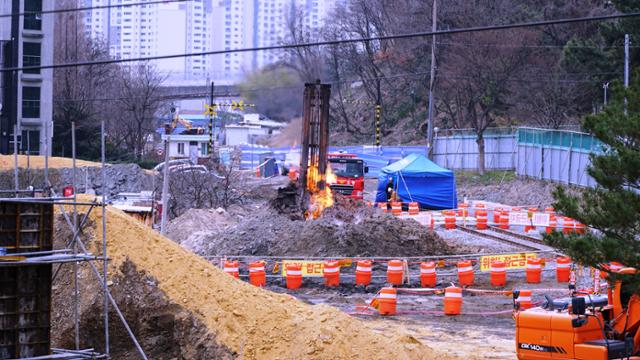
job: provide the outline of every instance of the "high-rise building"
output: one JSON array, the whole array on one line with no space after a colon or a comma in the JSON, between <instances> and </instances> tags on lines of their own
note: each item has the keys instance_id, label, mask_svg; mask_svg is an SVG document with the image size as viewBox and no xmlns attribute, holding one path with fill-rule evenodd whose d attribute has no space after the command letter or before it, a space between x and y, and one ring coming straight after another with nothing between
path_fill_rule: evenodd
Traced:
<instances>
[{"instance_id":1,"label":"high-rise building","mask_svg":"<svg viewBox=\"0 0 640 360\"><path fill-rule=\"evenodd\" d=\"M1 73L1 84L0 139L0 154L13 153L13 130L15 125L17 129L19 151L24 153L28 151L32 154L43 154L45 149L51 154L53 95L53 73L51 69L33 69L21 71ZM39 12L53 9L54 0L6 0L0 2L0 12L4 14L10 13L14 16L0 18L0 35L2 68L12 67L35 66L53 63L53 38L54 14L37 14ZM16 15L27 11L26 15Z\"/></svg>"},{"instance_id":2,"label":"high-rise building","mask_svg":"<svg viewBox=\"0 0 640 360\"><path fill-rule=\"evenodd\" d=\"M308 32L317 34L323 25L325 20L334 7L336 0L213 0L217 3L213 12L214 33L213 42L213 50L226 50L255 47L265 47L282 44L288 41L288 24L293 17L300 17L301 21L295 21L304 25ZM219 78L237 80L251 71L279 61L285 59L285 52L280 50L268 50L263 51L234 53L214 56L212 62L214 78Z\"/></svg>"},{"instance_id":3,"label":"high-rise building","mask_svg":"<svg viewBox=\"0 0 640 360\"><path fill-rule=\"evenodd\" d=\"M177 2L171 3L114 7L110 9L97 9L86 13L85 18L86 33L94 39L109 44L110 54L121 59L210 51L212 42L212 0L193 0L186 2ZM171 81L210 79L210 59L205 56L161 60L154 62L160 72L168 76ZM113 6L140 3L140 0L84 0L91 6L109 5Z\"/></svg>"}]
</instances>

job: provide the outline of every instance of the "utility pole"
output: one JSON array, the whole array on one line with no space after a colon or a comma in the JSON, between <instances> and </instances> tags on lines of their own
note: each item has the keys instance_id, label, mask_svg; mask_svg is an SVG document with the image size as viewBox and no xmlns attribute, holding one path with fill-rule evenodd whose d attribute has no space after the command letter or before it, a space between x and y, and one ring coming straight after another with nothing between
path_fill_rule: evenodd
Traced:
<instances>
[{"instance_id":1,"label":"utility pole","mask_svg":"<svg viewBox=\"0 0 640 360\"><path fill-rule=\"evenodd\" d=\"M610 83L608 82L607 82L603 84L604 96L604 105L606 108L607 104L607 94L608 88Z\"/></svg>"},{"instance_id":2,"label":"utility pole","mask_svg":"<svg viewBox=\"0 0 640 360\"><path fill-rule=\"evenodd\" d=\"M168 194L169 190L169 164L170 156L169 158L170 142L170 132L167 132L166 139L164 144L165 158L163 169L162 199L161 200L162 204L161 221L160 234L165 235L168 210L168 204L169 198Z\"/></svg>"},{"instance_id":3,"label":"utility pole","mask_svg":"<svg viewBox=\"0 0 640 360\"><path fill-rule=\"evenodd\" d=\"M209 134L210 136L209 141L209 145L208 149L212 162L212 167L215 159L214 154L214 113L213 109L214 103L214 81L211 82L210 91L209 116L210 116L209 127Z\"/></svg>"},{"instance_id":4,"label":"utility pole","mask_svg":"<svg viewBox=\"0 0 640 360\"><path fill-rule=\"evenodd\" d=\"M629 34L625 34L624 41L624 85L625 89L627 89L629 85L629 47L630 43ZM627 112L627 100L626 95L624 101L625 109L624 107L625 114L626 116Z\"/></svg>"},{"instance_id":5,"label":"utility pole","mask_svg":"<svg viewBox=\"0 0 640 360\"><path fill-rule=\"evenodd\" d=\"M429 100L428 111L427 138L427 156L432 159L433 125L433 107L434 97L433 92L434 88L435 66L435 58L436 36L432 35L431 63L430 74ZM432 32L436 33L437 29L437 0L433 0L432 15Z\"/></svg>"},{"instance_id":6,"label":"utility pole","mask_svg":"<svg viewBox=\"0 0 640 360\"><path fill-rule=\"evenodd\" d=\"M375 137L376 135L375 141L376 151L380 153L381 139L381 131L380 127L381 117L381 106L379 102L375 104Z\"/></svg>"}]
</instances>

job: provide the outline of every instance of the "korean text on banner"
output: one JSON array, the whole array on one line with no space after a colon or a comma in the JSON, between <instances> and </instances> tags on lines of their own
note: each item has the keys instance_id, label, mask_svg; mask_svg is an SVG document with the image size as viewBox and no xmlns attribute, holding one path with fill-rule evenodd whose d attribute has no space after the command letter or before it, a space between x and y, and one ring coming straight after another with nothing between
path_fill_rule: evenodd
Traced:
<instances>
[{"instance_id":1,"label":"korean text on banner","mask_svg":"<svg viewBox=\"0 0 640 360\"><path fill-rule=\"evenodd\" d=\"M532 220L533 226L548 227L550 224L550 214L546 213L535 213L533 214L533 218Z\"/></svg>"},{"instance_id":2,"label":"korean text on banner","mask_svg":"<svg viewBox=\"0 0 640 360\"><path fill-rule=\"evenodd\" d=\"M284 278L286 275L286 267L291 264L300 265L302 270L302 277L323 277L323 267L324 265L323 261L316 261L294 260L282 260L282 267L281 274Z\"/></svg>"},{"instance_id":3,"label":"korean text on banner","mask_svg":"<svg viewBox=\"0 0 640 360\"><path fill-rule=\"evenodd\" d=\"M529 258L537 258L537 255L534 253L517 253L513 254L506 254L496 255L480 256L480 271L487 272L491 270L491 263L495 261L505 262L507 269L521 269L526 267L526 260Z\"/></svg>"},{"instance_id":4,"label":"korean text on banner","mask_svg":"<svg viewBox=\"0 0 640 360\"><path fill-rule=\"evenodd\" d=\"M509 224L512 225L521 225L525 226L527 225L531 225L531 220L530 220L527 212L510 212L509 215Z\"/></svg>"}]
</instances>

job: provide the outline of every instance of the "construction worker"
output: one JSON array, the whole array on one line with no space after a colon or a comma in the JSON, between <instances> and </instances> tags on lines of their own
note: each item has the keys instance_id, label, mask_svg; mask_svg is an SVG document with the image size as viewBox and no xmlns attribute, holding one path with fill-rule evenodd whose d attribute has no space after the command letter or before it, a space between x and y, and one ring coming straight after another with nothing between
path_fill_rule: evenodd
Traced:
<instances>
[{"instance_id":1,"label":"construction worker","mask_svg":"<svg viewBox=\"0 0 640 360\"><path fill-rule=\"evenodd\" d=\"M394 201L396 196L394 188L393 178L390 177L385 189L385 191L387 199L387 208L390 209L391 203L391 201Z\"/></svg>"}]
</instances>

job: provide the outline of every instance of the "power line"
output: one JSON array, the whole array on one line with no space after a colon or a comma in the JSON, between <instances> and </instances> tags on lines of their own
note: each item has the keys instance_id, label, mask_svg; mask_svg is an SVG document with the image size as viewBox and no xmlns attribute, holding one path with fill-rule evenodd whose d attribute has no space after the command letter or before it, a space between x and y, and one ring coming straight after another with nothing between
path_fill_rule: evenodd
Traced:
<instances>
[{"instance_id":1,"label":"power line","mask_svg":"<svg viewBox=\"0 0 640 360\"><path fill-rule=\"evenodd\" d=\"M625 46L596 46L574 45L532 45L502 44L487 44L469 43L447 42L438 42L437 45L451 46L466 47L484 47L507 48L566 48L564 47L573 48L598 49L607 49L622 48ZM631 46L631 48L640 48L640 46Z\"/></svg>"},{"instance_id":2,"label":"power line","mask_svg":"<svg viewBox=\"0 0 640 360\"><path fill-rule=\"evenodd\" d=\"M35 15L54 14L72 12L88 11L95 10L115 8L123 8L128 7L150 5L170 3L179 2L189 2L194 0L156 0L154 1L122 4L108 5L100 5L96 6L84 7L62 9L58 9L39 11L29 11L14 13L0 14L0 18L16 16Z\"/></svg>"},{"instance_id":3,"label":"power line","mask_svg":"<svg viewBox=\"0 0 640 360\"><path fill-rule=\"evenodd\" d=\"M367 82L381 80L402 78L407 79L415 79L422 80L422 77L429 74L429 71L421 72L398 74L367 79L334 81L328 81L331 85L348 84L352 84L360 82ZM504 80L508 82L517 82L538 83L543 82L554 83L600 83L600 80L586 79L558 79L548 77L544 78L515 78ZM247 93L278 90L289 89L299 89L304 86L301 84L288 85L269 87L246 89L240 89L235 93L218 93L213 95L218 98L231 97L238 96L238 93ZM162 100L184 100L202 98L208 98L211 92L195 92L193 93L160 94L151 98ZM113 97L111 98L66 99L54 99L54 102L100 102L131 100L131 97ZM447 80L461 80L474 79L474 77L459 75L446 76L441 75L437 78ZM572 74L595 75L621 75L621 72L613 72L609 73L574 73ZM145 97L133 97L136 98L147 98ZM545 74L553 76L555 74Z\"/></svg>"},{"instance_id":4,"label":"power line","mask_svg":"<svg viewBox=\"0 0 640 360\"><path fill-rule=\"evenodd\" d=\"M0 72L74 67L83 66L102 65L118 63L139 62L197 56L219 55L231 53L236 53L260 51L280 50L304 47L315 47L374 41L379 41L433 36L436 35L446 35L487 31L512 29L574 23L581 22L611 20L614 19L640 17L640 12L623 14L553 20L538 21L512 24L487 26L465 28L423 32L378 36L363 38L355 38L294 44L275 45L269 46L236 49L208 51L202 52L152 56L123 59L109 59L69 63L56 64L22 67L13 67L4 69L0 69Z\"/></svg>"}]
</instances>

